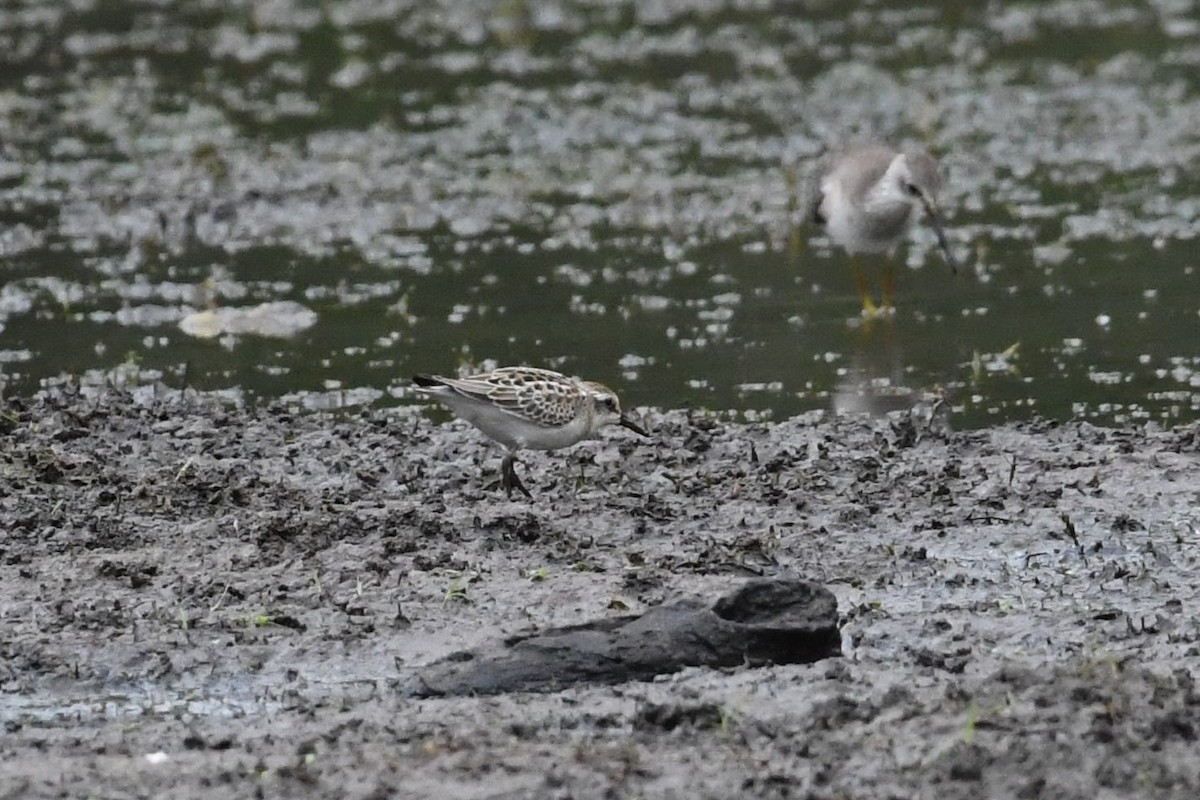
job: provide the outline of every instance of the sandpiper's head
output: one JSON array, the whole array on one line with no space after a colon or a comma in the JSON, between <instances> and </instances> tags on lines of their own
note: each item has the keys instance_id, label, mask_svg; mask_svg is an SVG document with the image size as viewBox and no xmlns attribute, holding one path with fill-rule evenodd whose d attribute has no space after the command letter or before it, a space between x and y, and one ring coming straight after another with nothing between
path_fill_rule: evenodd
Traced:
<instances>
[{"instance_id":1,"label":"sandpiper's head","mask_svg":"<svg viewBox=\"0 0 1200 800\"><path fill-rule=\"evenodd\" d=\"M900 198L925 212L952 271L957 272L957 263L948 245L937 203L937 193L941 185L941 181L936 160L926 152L897 153L890 165L884 180L890 182L890 188Z\"/></svg>"},{"instance_id":2,"label":"sandpiper's head","mask_svg":"<svg viewBox=\"0 0 1200 800\"><path fill-rule=\"evenodd\" d=\"M616 424L626 428L642 436L649 436L645 430L631 420L621 411L620 404L615 392L602 384L585 380L582 385L589 395L593 409L591 428L592 433L607 425Z\"/></svg>"},{"instance_id":3,"label":"sandpiper's head","mask_svg":"<svg viewBox=\"0 0 1200 800\"><path fill-rule=\"evenodd\" d=\"M930 205L936 206L936 196L941 184L936 161L929 154L922 152L897 153L888 169L888 177L894 190L909 203L924 208Z\"/></svg>"}]
</instances>

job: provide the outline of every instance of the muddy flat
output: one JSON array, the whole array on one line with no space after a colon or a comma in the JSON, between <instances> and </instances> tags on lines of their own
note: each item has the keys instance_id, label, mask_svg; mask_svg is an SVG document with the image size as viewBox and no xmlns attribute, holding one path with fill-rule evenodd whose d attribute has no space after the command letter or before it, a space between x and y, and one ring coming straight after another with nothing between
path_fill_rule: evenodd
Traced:
<instances>
[{"instance_id":1,"label":"muddy flat","mask_svg":"<svg viewBox=\"0 0 1200 800\"><path fill-rule=\"evenodd\" d=\"M132 393L57 391L6 401L0 431L0 797L921 797L1194 798L1200 790L1197 591L1200 430L1029 423L954 433L933 407L868 421L816 413L775 424L734 424L717 415L638 410L654 439L612 435L561 453L528 455L521 468L535 501L507 501L498 486L499 453L473 430L399 407L336 417L273 406L247 408L148 387ZM637 613L686 597L717 598L750 578L795 576L827 587L837 598L843 655L808 664L691 668L645 680L498 696L412 699L399 690L416 669L455 651L554 626Z\"/></svg>"}]
</instances>

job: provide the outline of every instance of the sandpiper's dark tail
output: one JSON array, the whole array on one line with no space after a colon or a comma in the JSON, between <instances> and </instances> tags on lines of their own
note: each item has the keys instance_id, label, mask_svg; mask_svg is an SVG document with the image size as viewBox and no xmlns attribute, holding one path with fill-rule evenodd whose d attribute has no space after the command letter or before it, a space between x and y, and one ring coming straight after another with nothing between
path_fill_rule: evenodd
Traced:
<instances>
[{"instance_id":1,"label":"sandpiper's dark tail","mask_svg":"<svg viewBox=\"0 0 1200 800\"><path fill-rule=\"evenodd\" d=\"M412 380L416 386L424 388L442 386L446 384L438 377L426 374L415 374Z\"/></svg>"}]
</instances>

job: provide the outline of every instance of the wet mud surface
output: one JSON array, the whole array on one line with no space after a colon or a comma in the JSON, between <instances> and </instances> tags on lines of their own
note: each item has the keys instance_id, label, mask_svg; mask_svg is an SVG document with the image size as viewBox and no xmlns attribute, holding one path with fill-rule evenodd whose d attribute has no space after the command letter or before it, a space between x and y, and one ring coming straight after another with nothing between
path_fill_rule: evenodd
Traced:
<instances>
[{"instance_id":1,"label":"wet mud surface","mask_svg":"<svg viewBox=\"0 0 1200 800\"><path fill-rule=\"evenodd\" d=\"M0 420L0 794L7 797L937 797L1195 797L1200 788L1197 587L1199 429L1116 429L1032 423L953 433L933 408L871 421L812 414L773 425L734 424L719 416L639 410L653 441L614 436L560 453L527 456L523 470L536 502L506 501L498 486L499 453L460 423L437 424L410 407L331 417L276 406L244 410L195 395L148 389L7 399ZM555 693L412 699L401 688L417 669L455 651L555 626L639 613L684 598L714 599L758 576L802 578L826 586L837 598L844 655L810 664L691 668L652 680L576 687Z\"/></svg>"}]
</instances>

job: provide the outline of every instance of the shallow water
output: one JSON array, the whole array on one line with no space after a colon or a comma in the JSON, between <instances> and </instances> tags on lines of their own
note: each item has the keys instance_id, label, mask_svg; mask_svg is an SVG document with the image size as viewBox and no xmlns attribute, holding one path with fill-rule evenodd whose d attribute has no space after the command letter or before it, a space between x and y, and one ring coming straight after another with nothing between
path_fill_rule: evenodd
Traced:
<instances>
[{"instance_id":1,"label":"shallow water","mask_svg":"<svg viewBox=\"0 0 1200 800\"><path fill-rule=\"evenodd\" d=\"M407 400L410 373L515 363L548 366L611 383L628 405L714 407L782 418L810 408L885 409L943 394L963 426L1033 415L1175 422L1200 417L1200 311L1194 242L1200 219L1195 68L1200 59L1200 27L1189 3L1051 3L968 9L925 2L878 2L846 14L840 3L419 3L387 2L210 4L97 1L64 5L27 2L0 16L0 356L8 394L70 375L96 381L183 383L323 406ZM925 227L902 249L896 318L863 325L846 258L801 222L806 182L827 146L868 136L930 149L943 159L950 241L968 269L952 278ZM240 327L223 329L228 313L278 301Z\"/></svg>"}]
</instances>

